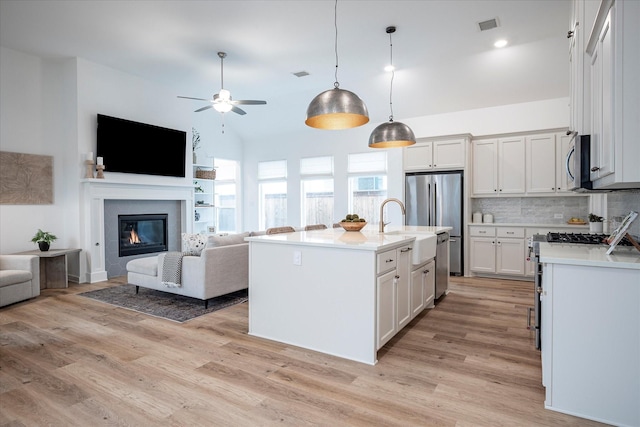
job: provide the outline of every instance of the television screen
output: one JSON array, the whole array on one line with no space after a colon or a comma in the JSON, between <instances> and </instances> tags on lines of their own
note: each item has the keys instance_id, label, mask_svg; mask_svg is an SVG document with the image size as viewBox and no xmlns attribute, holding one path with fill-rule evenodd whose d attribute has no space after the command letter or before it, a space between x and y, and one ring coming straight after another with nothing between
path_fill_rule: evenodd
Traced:
<instances>
[{"instance_id":1,"label":"television screen","mask_svg":"<svg viewBox=\"0 0 640 427\"><path fill-rule=\"evenodd\" d=\"M185 177L186 165L186 132L127 120L98 114L97 119L97 156L102 157L106 172L114 172L181 177Z\"/></svg>"}]
</instances>

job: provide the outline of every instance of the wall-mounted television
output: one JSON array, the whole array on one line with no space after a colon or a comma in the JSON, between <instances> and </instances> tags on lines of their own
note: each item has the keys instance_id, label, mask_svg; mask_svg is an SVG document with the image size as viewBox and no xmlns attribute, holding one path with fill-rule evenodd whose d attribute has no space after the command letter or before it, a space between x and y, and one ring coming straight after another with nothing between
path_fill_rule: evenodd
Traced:
<instances>
[{"instance_id":1,"label":"wall-mounted television","mask_svg":"<svg viewBox=\"0 0 640 427\"><path fill-rule=\"evenodd\" d=\"M97 114L97 156L102 157L106 172L113 172L169 176L176 177L185 177L186 167L186 132L132 121L100 114Z\"/></svg>"}]
</instances>

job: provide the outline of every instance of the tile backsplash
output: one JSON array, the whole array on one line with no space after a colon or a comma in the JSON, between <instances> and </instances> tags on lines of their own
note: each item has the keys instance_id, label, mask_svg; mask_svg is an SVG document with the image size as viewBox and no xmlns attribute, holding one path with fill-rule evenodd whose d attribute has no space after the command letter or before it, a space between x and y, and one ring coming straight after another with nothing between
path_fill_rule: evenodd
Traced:
<instances>
[{"instance_id":1,"label":"tile backsplash","mask_svg":"<svg viewBox=\"0 0 640 427\"><path fill-rule=\"evenodd\" d=\"M558 224L565 224L572 217L579 217L587 220L588 212L588 196L572 196L568 197L533 197L521 198L517 197L501 198L476 198L471 201L471 213L478 212L493 214L495 223L511 223ZM555 218L556 214L561 214L563 218Z\"/></svg>"},{"instance_id":2,"label":"tile backsplash","mask_svg":"<svg viewBox=\"0 0 640 427\"><path fill-rule=\"evenodd\" d=\"M607 220L619 219L623 218L632 210L640 213L640 190L630 190L628 191L618 191L607 193ZM628 230L633 236L640 236L640 217L638 217Z\"/></svg>"}]
</instances>

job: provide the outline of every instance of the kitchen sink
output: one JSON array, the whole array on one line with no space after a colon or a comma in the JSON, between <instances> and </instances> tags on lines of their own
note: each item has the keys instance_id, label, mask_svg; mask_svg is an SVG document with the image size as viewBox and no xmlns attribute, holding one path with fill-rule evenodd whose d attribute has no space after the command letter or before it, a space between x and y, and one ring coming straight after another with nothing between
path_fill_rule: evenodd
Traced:
<instances>
[{"instance_id":1,"label":"kitchen sink","mask_svg":"<svg viewBox=\"0 0 640 427\"><path fill-rule=\"evenodd\" d=\"M415 238L415 240L412 251L412 264L417 265L421 264L435 257L436 253L437 239L437 234L417 233L401 231L393 231L385 233L386 234L401 235Z\"/></svg>"}]
</instances>

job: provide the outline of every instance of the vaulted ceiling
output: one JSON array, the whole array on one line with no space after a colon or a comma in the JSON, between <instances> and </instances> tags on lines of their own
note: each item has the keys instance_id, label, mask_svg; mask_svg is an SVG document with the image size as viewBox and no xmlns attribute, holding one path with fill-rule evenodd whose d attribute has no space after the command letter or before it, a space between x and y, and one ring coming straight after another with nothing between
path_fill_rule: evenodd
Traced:
<instances>
[{"instance_id":1,"label":"vaulted ceiling","mask_svg":"<svg viewBox=\"0 0 640 427\"><path fill-rule=\"evenodd\" d=\"M245 117L227 113L224 120L243 137L249 138L303 129L307 105L315 95L334 86L335 58L334 0L302 1L176 1L164 0L118 1L1 0L0 5L0 42L2 46L47 58L79 57L129 73L171 88L178 95L208 99L220 90L220 62L216 52L225 51L224 83L234 98L267 100L267 106L244 106ZM367 104L372 124L388 120L390 75L382 69L389 61L389 38L384 29L392 24L398 28L393 37L393 61L397 68L393 85L393 109L396 120L449 112L568 96L568 44L566 40L570 10L569 0L504 0L386 1L340 0L337 4L338 79L340 87L357 93ZM480 32L478 22L497 18L498 28ZM203 102L183 100L185 108L191 111L203 106ZM500 38L509 39L509 45L501 49L493 48L493 42ZM198 114L219 115L213 109ZM294 76L301 70L310 74L304 77Z\"/></svg>"}]
</instances>

